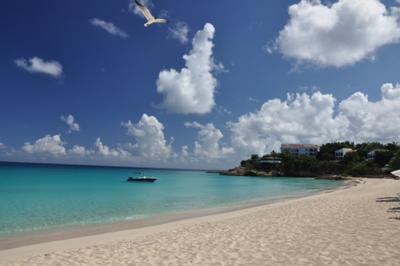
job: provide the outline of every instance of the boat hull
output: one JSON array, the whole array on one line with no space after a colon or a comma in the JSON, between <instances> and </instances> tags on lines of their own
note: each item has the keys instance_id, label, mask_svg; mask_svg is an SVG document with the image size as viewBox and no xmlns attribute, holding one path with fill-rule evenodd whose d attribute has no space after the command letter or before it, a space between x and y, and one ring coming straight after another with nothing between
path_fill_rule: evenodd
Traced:
<instances>
[{"instance_id":1,"label":"boat hull","mask_svg":"<svg viewBox=\"0 0 400 266\"><path fill-rule=\"evenodd\" d=\"M136 182L149 183L153 183L158 179L154 178L129 178L128 177L127 182Z\"/></svg>"}]
</instances>

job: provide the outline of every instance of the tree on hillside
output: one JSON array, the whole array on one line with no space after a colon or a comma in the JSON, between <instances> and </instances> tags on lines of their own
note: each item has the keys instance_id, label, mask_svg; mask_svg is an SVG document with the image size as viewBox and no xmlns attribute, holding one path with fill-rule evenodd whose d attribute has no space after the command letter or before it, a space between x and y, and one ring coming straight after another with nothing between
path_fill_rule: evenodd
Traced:
<instances>
[{"instance_id":1,"label":"tree on hillside","mask_svg":"<svg viewBox=\"0 0 400 266\"><path fill-rule=\"evenodd\" d=\"M389 166L391 170L391 171L395 171L400 169L400 151L398 151L395 156L391 161L389 165Z\"/></svg>"},{"instance_id":2,"label":"tree on hillside","mask_svg":"<svg viewBox=\"0 0 400 266\"><path fill-rule=\"evenodd\" d=\"M363 161L353 165L352 167L346 170L345 170L344 174L349 176L358 177L365 176L378 175L382 174L382 172L380 168L374 166L373 162Z\"/></svg>"},{"instance_id":3,"label":"tree on hillside","mask_svg":"<svg viewBox=\"0 0 400 266\"><path fill-rule=\"evenodd\" d=\"M256 161L259 160L259 155L257 154L253 154L252 156L251 154L251 159L252 161Z\"/></svg>"},{"instance_id":4,"label":"tree on hillside","mask_svg":"<svg viewBox=\"0 0 400 266\"><path fill-rule=\"evenodd\" d=\"M390 151L394 154L395 154L400 151L400 147L397 143L393 142L391 143L389 143L385 145L385 149Z\"/></svg>"},{"instance_id":5,"label":"tree on hillside","mask_svg":"<svg viewBox=\"0 0 400 266\"><path fill-rule=\"evenodd\" d=\"M241 167L243 167L247 169L253 169L254 167L253 161L251 160L244 160L242 161L241 162Z\"/></svg>"},{"instance_id":6,"label":"tree on hillside","mask_svg":"<svg viewBox=\"0 0 400 266\"><path fill-rule=\"evenodd\" d=\"M344 157L342 163L347 166L353 165L353 164L361 162L362 160L357 152L348 152Z\"/></svg>"},{"instance_id":7,"label":"tree on hillside","mask_svg":"<svg viewBox=\"0 0 400 266\"><path fill-rule=\"evenodd\" d=\"M276 158L280 155L277 153L273 150L271 153L272 158Z\"/></svg>"},{"instance_id":8,"label":"tree on hillside","mask_svg":"<svg viewBox=\"0 0 400 266\"><path fill-rule=\"evenodd\" d=\"M393 155L394 155L392 151L387 151L381 150L383 151L377 151L375 152L374 161L375 164L379 165L379 167L383 167L390 162L390 161L393 157Z\"/></svg>"},{"instance_id":9,"label":"tree on hillside","mask_svg":"<svg viewBox=\"0 0 400 266\"><path fill-rule=\"evenodd\" d=\"M373 142L369 143L361 143L357 144L355 148L356 148L357 152L361 158L366 158L368 153L374 150L383 150L386 148L385 145L377 142Z\"/></svg>"}]
</instances>

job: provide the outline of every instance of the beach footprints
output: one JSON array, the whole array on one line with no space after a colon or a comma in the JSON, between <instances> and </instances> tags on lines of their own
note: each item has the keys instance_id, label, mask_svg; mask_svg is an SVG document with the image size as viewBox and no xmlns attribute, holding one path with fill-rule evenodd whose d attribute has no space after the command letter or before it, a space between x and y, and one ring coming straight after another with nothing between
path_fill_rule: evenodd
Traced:
<instances>
[{"instance_id":1,"label":"beach footprints","mask_svg":"<svg viewBox=\"0 0 400 266\"><path fill-rule=\"evenodd\" d=\"M383 203L395 203L399 204L397 206L393 206L393 205L389 208L388 212L395 214L395 216L394 217L390 217L390 219L393 219L400 220L400 193L396 195L398 196L390 197L386 197L378 198L377 197L376 202Z\"/></svg>"}]
</instances>

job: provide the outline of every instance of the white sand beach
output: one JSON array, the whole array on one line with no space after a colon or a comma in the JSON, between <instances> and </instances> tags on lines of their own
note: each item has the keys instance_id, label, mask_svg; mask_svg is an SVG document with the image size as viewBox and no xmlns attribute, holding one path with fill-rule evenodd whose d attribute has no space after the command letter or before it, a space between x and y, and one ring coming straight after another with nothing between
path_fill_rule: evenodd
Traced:
<instances>
[{"instance_id":1,"label":"white sand beach","mask_svg":"<svg viewBox=\"0 0 400 266\"><path fill-rule=\"evenodd\" d=\"M293 199L262 206L154 226L117 232L39 244L7 250L0 251L0 264L5 265L400 265L400 219L400 213L388 212L389 208L399 206L400 202L376 202L377 198L396 196L400 191L400 181L387 179L363 179L359 185L327 193L323 193L299 199Z\"/></svg>"}]
</instances>

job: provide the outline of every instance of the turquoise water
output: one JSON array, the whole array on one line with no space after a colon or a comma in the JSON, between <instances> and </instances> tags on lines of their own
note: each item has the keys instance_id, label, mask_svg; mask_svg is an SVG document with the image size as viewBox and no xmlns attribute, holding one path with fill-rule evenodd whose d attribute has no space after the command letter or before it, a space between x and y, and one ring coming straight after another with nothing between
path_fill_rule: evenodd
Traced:
<instances>
[{"instance_id":1,"label":"turquoise water","mask_svg":"<svg viewBox=\"0 0 400 266\"><path fill-rule=\"evenodd\" d=\"M200 171L187 171L140 169L70 166L60 166L21 164L4 164L0 165L0 234L38 230L80 224L102 223L130 219L137 219L170 212L230 205L244 202L282 198L300 195L314 191L339 186L340 182L299 178L265 178L221 176ZM124 182L128 176L139 176L138 170L149 176L154 176L160 179L155 183L150 184L142 183L130 183Z\"/></svg>"}]
</instances>

